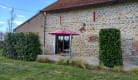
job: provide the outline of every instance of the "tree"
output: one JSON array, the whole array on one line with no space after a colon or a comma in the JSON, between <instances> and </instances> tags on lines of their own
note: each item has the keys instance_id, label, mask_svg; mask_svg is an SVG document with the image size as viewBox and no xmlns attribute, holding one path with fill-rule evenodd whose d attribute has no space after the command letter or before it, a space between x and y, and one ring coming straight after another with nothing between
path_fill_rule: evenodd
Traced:
<instances>
[{"instance_id":1,"label":"tree","mask_svg":"<svg viewBox=\"0 0 138 80\"><path fill-rule=\"evenodd\" d=\"M14 23L13 23L15 19L14 8L12 8L10 12L10 18L8 20L8 32L12 32L11 33L13 32Z\"/></svg>"}]
</instances>

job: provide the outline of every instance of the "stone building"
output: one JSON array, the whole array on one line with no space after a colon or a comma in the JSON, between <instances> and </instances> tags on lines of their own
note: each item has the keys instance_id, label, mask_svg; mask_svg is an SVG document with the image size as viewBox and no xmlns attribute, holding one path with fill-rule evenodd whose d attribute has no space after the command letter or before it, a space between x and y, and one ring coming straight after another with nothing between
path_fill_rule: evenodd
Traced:
<instances>
[{"instance_id":1,"label":"stone building","mask_svg":"<svg viewBox=\"0 0 138 80\"><path fill-rule=\"evenodd\" d=\"M73 36L72 45L72 52L74 55L87 56L97 56L98 54L98 36L100 29L107 28L115 28L120 30L121 31L122 43L122 48L124 55L138 55L138 50L137 52L138 44L137 46L138 36L138 10L138 1L134 0L108 0L71 0L58 0L58 1L46 8L47 9L41 10L47 13L46 18L46 23L45 28L46 26L46 33L45 31L46 37L45 35L46 47L45 52L48 54L54 54L56 50L56 37L52 35L49 35L48 33L56 30L65 29L70 30L76 32L80 34L79 36ZM97 40L91 40L93 36Z\"/></svg>"},{"instance_id":2,"label":"stone building","mask_svg":"<svg viewBox=\"0 0 138 80\"><path fill-rule=\"evenodd\" d=\"M39 13L37 14L22 24L18 26L18 27L14 29L14 32L18 32L16 33L21 32L34 32L38 34L40 38L41 46L42 47L43 47L44 41L44 18L45 18L43 14L41 13Z\"/></svg>"},{"instance_id":3,"label":"stone building","mask_svg":"<svg viewBox=\"0 0 138 80\"><path fill-rule=\"evenodd\" d=\"M124 58L130 58L132 61L132 63L134 59L136 63L133 63L137 65L138 65L137 60L138 62L138 0L58 0L58 1L54 3L42 10L41 11L40 13L46 13L45 18L45 32L44 30L45 36L44 40L45 44L45 54L49 55L50 54L52 55L64 53L68 53L69 49L69 47L71 47L72 53L75 56L89 56L98 57L99 45L98 41L99 33L100 29L107 28L115 28L120 30L121 32L122 49ZM48 33L57 30L64 30L62 29L69 30L79 33L81 35L75 36L74 35L72 41L71 46L70 45L69 36L58 35L58 36L51 35ZM17 33L19 30L17 29L23 29L23 26L21 25L22 26L16 29ZM37 29L41 29L41 27L37 26ZM29 25L25 27L28 29ZM31 23L35 25L37 23Z\"/></svg>"}]
</instances>

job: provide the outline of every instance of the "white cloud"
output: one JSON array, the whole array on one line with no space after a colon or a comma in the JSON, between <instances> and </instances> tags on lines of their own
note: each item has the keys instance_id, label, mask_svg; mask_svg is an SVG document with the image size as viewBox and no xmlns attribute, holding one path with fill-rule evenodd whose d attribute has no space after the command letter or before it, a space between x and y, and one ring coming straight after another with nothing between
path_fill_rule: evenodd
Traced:
<instances>
[{"instance_id":1,"label":"white cloud","mask_svg":"<svg viewBox=\"0 0 138 80\"><path fill-rule=\"evenodd\" d=\"M0 5L0 8L11 10L13 8L8 7L4 5Z\"/></svg>"},{"instance_id":2,"label":"white cloud","mask_svg":"<svg viewBox=\"0 0 138 80\"><path fill-rule=\"evenodd\" d=\"M6 22L0 21L0 24L4 24Z\"/></svg>"},{"instance_id":3,"label":"white cloud","mask_svg":"<svg viewBox=\"0 0 138 80\"><path fill-rule=\"evenodd\" d=\"M22 21L12 21L7 23L12 23L18 25L22 24L24 22Z\"/></svg>"},{"instance_id":4,"label":"white cloud","mask_svg":"<svg viewBox=\"0 0 138 80\"><path fill-rule=\"evenodd\" d=\"M22 15L17 15L17 17L22 18L26 17Z\"/></svg>"},{"instance_id":5,"label":"white cloud","mask_svg":"<svg viewBox=\"0 0 138 80\"><path fill-rule=\"evenodd\" d=\"M4 8L4 9L8 8L8 7L1 5L0 4L0 8Z\"/></svg>"},{"instance_id":6,"label":"white cloud","mask_svg":"<svg viewBox=\"0 0 138 80\"><path fill-rule=\"evenodd\" d=\"M11 23L17 24L15 25L19 25L23 23L22 21L14 21Z\"/></svg>"}]
</instances>

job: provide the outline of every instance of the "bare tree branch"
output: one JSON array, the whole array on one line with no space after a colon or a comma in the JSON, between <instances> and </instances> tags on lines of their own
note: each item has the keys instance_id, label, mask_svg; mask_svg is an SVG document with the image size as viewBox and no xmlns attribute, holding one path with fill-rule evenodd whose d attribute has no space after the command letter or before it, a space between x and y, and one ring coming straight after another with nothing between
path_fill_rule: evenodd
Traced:
<instances>
[{"instance_id":1,"label":"bare tree branch","mask_svg":"<svg viewBox=\"0 0 138 80\"><path fill-rule=\"evenodd\" d=\"M10 12L10 20L9 18L7 22L8 24L8 32L13 32L14 22L16 16L15 16L14 12L14 8L12 8Z\"/></svg>"}]
</instances>

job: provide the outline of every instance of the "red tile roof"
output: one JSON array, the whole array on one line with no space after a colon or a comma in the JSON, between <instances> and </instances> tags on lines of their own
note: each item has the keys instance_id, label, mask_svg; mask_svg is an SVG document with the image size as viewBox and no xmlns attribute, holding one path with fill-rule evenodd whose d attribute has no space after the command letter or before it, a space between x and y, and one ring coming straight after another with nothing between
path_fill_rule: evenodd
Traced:
<instances>
[{"instance_id":1,"label":"red tile roof","mask_svg":"<svg viewBox=\"0 0 138 80\"><path fill-rule=\"evenodd\" d=\"M117 1L118 0L59 0L56 2L44 9L41 11L50 11L57 10L66 9L80 7L85 6L98 4L103 3L105 3Z\"/></svg>"}]
</instances>

